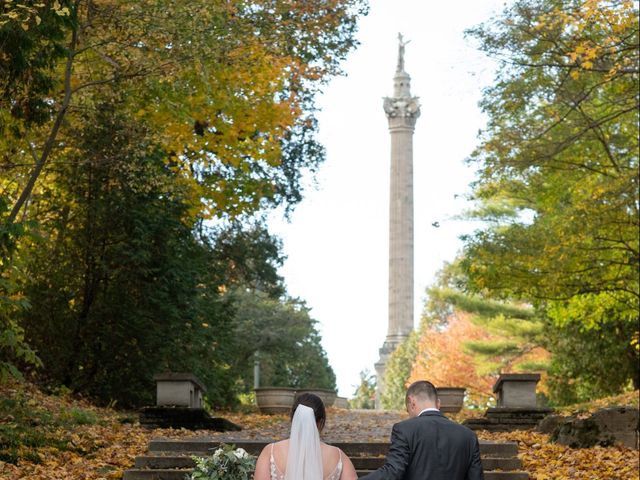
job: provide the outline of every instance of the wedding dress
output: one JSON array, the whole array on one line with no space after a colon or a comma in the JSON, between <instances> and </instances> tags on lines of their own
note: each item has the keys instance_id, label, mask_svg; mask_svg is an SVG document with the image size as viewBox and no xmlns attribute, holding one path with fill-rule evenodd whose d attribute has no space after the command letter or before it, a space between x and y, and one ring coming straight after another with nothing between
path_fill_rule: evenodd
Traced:
<instances>
[{"instance_id":1,"label":"wedding dress","mask_svg":"<svg viewBox=\"0 0 640 480\"><path fill-rule=\"evenodd\" d=\"M341 453L337 464L333 471L325 479L323 475L323 465L319 435L313 410L305 405L299 405L295 411L292 423L286 472L281 472L277 466L273 453L273 444L271 444L270 461L270 480L339 480L343 466Z\"/></svg>"}]
</instances>

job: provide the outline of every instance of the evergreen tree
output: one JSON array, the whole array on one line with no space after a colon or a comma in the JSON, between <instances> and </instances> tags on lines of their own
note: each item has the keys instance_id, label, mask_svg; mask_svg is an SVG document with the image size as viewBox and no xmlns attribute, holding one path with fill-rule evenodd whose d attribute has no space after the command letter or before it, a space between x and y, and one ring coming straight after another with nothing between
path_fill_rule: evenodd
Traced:
<instances>
[{"instance_id":1,"label":"evergreen tree","mask_svg":"<svg viewBox=\"0 0 640 480\"><path fill-rule=\"evenodd\" d=\"M360 372L360 383L356 388L353 398L349 400L350 407L356 409L371 409L375 408L376 384L375 376L366 369Z\"/></svg>"},{"instance_id":2,"label":"evergreen tree","mask_svg":"<svg viewBox=\"0 0 640 480\"><path fill-rule=\"evenodd\" d=\"M405 410L405 398L407 383L410 377L418 351L418 341L420 335L418 331L412 331L410 335L401 343L391 355L387 363L384 379L384 390L381 396L381 404L384 409L395 410Z\"/></svg>"}]
</instances>

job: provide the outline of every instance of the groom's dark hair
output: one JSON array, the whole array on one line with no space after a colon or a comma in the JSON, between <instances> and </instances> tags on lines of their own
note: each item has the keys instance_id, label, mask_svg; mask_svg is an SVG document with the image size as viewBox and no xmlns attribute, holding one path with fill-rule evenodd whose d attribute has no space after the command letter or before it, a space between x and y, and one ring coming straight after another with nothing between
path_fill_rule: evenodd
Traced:
<instances>
[{"instance_id":1,"label":"groom's dark hair","mask_svg":"<svg viewBox=\"0 0 640 480\"><path fill-rule=\"evenodd\" d=\"M313 409L316 422L319 432L324 428L326 420L326 412L324 404L320 397L311 393L302 393L296 396L290 415L292 421L296 408L301 404Z\"/></svg>"},{"instance_id":2,"label":"groom's dark hair","mask_svg":"<svg viewBox=\"0 0 640 480\"><path fill-rule=\"evenodd\" d=\"M409 396L418 397L425 399L427 399L432 402L436 403L438 399L437 388L430 382L425 380L421 380L413 383L408 387L406 394L405 400L408 400Z\"/></svg>"}]
</instances>

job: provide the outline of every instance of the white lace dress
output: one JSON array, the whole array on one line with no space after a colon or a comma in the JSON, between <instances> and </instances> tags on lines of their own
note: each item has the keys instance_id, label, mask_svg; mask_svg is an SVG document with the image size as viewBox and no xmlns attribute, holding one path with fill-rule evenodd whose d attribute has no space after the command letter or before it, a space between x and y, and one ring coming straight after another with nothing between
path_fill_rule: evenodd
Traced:
<instances>
[{"instance_id":1,"label":"white lace dress","mask_svg":"<svg viewBox=\"0 0 640 480\"><path fill-rule=\"evenodd\" d=\"M273 444L271 444L270 455L270 476L271 480L284 480L285 476L285 473L280 471L276 464L273 453ZM325 480L339 480L341 476L343 466L342 461L342 455L340 451L339 453L340 456L337 464L332 473L325 477Z\"/></svg>"}]
</instances>

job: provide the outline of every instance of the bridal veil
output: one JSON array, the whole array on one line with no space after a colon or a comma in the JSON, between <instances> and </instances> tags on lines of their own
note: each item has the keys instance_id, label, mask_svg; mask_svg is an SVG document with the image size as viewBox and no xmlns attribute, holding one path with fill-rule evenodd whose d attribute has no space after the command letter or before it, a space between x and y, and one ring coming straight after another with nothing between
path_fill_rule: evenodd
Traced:
<instances>
[{"instance_id":1,"label":"bridal veil","mask_svg":"<svg viewBox=\"0 0 640 480\"><path fill-rule=\"evenodd\" d=\"M321 451L320 439L313 408L300 404L296 409L292 421L287 464L285 475L285 480L323 480L323 465Z\"/></svg>"}]
</instances>

